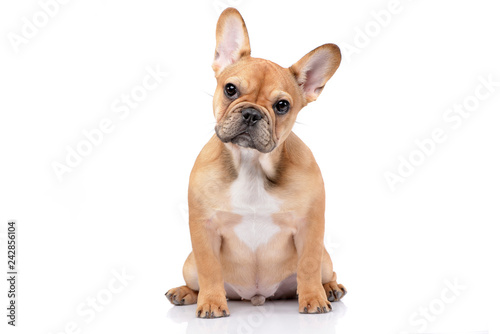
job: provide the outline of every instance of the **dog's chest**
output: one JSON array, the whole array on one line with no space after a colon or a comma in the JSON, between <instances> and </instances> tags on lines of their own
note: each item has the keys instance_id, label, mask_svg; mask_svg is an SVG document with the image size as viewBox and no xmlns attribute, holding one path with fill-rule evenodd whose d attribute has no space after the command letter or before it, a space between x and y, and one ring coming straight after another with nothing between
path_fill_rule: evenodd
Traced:
<instances>
[{"instance_id":1,"label":"dog's chest","mask_svg":"<svg viewBox=\"0 0 500 334\"><path fill-rule=\"evenodd\" d=\"M273 222L272 215L280 210L280 201L266 191L264 184L264 175L262 169L257 165L244 160L241 165L238 177L233 183L231 187L231 201L232 211L242 217L241 222L235 226L234 231L237 237L253 251L257 250L258 247L268 243L270 239L280 231L280 227Z\"/></svg>"}]
</instances>

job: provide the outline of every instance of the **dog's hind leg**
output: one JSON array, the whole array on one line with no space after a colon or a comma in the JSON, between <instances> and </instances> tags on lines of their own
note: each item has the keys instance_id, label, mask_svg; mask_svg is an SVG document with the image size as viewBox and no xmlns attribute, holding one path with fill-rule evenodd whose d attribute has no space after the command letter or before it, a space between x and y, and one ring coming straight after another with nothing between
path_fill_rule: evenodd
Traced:
<instances>
[{"instance_id":1,"label":"dog's hind leg","mask_svg":"<svg viewBox=\"0 0 500 334\"><path fill-rule=\"evenodd\" d=\"M327 297L330 302L338 301L346 295L347 291L343 285L337 283L337 276L333 269L331 259L328 253L325 248L323 253L322 270L322 281L324 289Z\"/></svg>"},{"instance_id":2,"label":"dog's hind leg","mask_svg":"<svg viewBox=\"0 0 500 334\"><path fill-rule=\"evenodd\" d=\"M165 294L171 303L175 305L183 305L196 304L198 296L198 292L193 290L187 286L182 286L175 288L171 289Z\"/></svg>"},{"instance_id":3,"label":"dog's hind leg","mask_svg":"<svg viewBox=\"0 0 500 334\"><path fill-rule=\"evenodd\" d=\"M186 284L186 285L178 287L171 289L165 294L171 303L175 305L185 305L194 304L197 302L199 286L198 283L198 277L194 257L191 252L185 262L183 269L183 274Z\"/></svg>"}]
</instances>

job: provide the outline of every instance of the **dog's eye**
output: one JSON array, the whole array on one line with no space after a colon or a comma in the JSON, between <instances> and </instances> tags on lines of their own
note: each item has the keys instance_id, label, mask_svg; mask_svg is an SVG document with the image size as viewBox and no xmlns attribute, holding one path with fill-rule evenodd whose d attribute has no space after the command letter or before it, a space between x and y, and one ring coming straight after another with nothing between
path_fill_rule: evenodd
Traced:
<instances>
[{"instance_id":1,"label":"dog's eye","mask_svg":"<svg viewBox=\"0 0 500 334\"><path fill-rule=\"evenodd\" d=\"M274 105L274 109L276 113L281 115L285 114L289 111L290 105L288 101L286 100L280 100Z\"/></svg>"},{"instance_id":2,"label":"dog's eye","mask_svg":"<svg viewBox=\"0 0 500 334\"><path fill-rule=\"evenodd\" d=\"M231 83L227 83L229 84L226 84L224 89L225 93L225 95L229 98L233 98L237 97L238 91L235 85Z\"/></svg>"}]
</instances>

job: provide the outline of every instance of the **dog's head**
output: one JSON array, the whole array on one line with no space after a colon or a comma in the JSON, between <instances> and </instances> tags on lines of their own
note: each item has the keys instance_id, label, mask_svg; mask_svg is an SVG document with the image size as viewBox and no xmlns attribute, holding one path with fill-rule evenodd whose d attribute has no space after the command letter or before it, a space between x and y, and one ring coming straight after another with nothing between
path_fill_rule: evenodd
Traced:
<instances>
[{"instance_id":1,"label":"dog's head","mask_svg":"<svg viewBox=\"0 0 500 334\"><path fill-rule=\"evenodd\" d=\"M334 44L325 44L313 50L289 68L284 68L268 60L250 57L251 52L248 34L244 21L239 12L233 8L228 8L221 15L217 23L215 59L212 66L217 80L217 86L214 96L213 104L216 121L215 131L221 141L255 149L263 153L270 152L284 141L290 133L299 111L308 103L316 100L326 83L338 68L341 58L340 49Z\"/></svg>"}]
</instances>

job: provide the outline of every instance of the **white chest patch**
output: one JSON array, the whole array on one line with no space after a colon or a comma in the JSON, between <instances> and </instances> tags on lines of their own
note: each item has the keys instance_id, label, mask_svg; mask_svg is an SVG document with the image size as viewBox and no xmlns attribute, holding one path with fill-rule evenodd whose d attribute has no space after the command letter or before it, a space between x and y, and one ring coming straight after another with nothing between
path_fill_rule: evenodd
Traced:
<instances>
[{"instance_id":1,"label":"white chest patch","mask_svg":"<svg viewBox=\"0 0 500 334\"><path fill-rule=\"evenodd\" d=\"M238 238L254 251L262 244L266 244L274 235L280 231L280 227L273 223L272 214L278 212L280 208L280 201L269 194L264 187L264 174L256 157L256 153L249 150L242 150L241 155L241 162L238 177L231 186L231 201L233 212L242 216L242 221L233 229Z\"/></svg>"}]
</instances>

